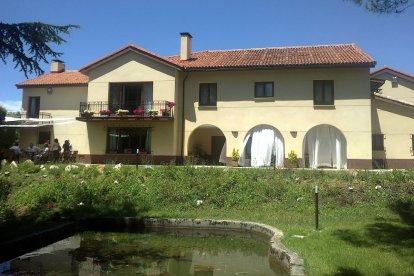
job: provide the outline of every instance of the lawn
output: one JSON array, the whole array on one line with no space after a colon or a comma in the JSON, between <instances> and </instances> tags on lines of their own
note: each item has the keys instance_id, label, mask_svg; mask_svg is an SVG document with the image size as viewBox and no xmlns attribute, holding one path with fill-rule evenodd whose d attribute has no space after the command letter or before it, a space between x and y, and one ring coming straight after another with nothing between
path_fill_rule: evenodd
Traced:
<instances>
[{"instance_id":1,"label":"lawn","mask_svg":"<svg viewBox=\"0 0 414 276\"><path fill-rule=\"evenodd\" d=\"M68 169L63 166L51 167L47 164L44 169L30 164L21 164L18 168L4 167L0 176L0 232L2 240L10 239L17 234L41 227L48 223L58 223L65 220L72 220L83 217L122 216L178 217L191 218L232 219L266 223L284 231L283 243L304 258L307 274L312 275L414 275L414 171L369 172L365 171L332 171L208 168L166 166L153 168L136 167L125 167L116 170L112 164L103 168L79 166ZM319 188L320 230L315 230L314 195L315 182Z\"/></svg>"}]
</instances>

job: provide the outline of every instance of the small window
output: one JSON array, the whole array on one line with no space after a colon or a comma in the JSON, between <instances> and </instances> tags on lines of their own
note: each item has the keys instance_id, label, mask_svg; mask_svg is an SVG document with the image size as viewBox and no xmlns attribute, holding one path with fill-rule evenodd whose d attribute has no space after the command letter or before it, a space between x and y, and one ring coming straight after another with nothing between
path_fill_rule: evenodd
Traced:
<instances>
[{"instance_id":1,"label":"small window","mask_svg":"<svg viewBox=\"0 0 414 276\"><path fill-rule=\"evenodd\" d=\"M334 81L332 80L314 80L314 105L334 105Z\"/></svg>"},{"instance_id":2,"label":"small window","mask_svg":"<svg viewBox=\"0 0 414 276\"><path fill-rule=\"evenodd\" d=\"M202 83L204 84L200 84L199 91L199 106L217 106L217 84L215 83Z\"/></svg>"},{"instance_id":3,"label":"small window","mask_svg":"<svg viewBox=\"0 0 414 276\"><path fill-rule=\"evenodd\" d=\"M384 147L384 134L373 134L372 137L372 150L384 151L382 150L386 149Z\"/></svg>"},{"instance_id":4,"label":"small window","mask_svg":"<svg viewBox=\"0 0 414 276\"><path fill-rule=\"evenodd\" d=\"M392 88L398 88L398 78L399 77L396 76L392 77Z\"/></svg>"},{"instance_id":5,"label":"small window","mask_svg":"<svg viewBox=\"0 0 414 276\"><path fill-rule=\"evenodd\" d=\"M274 83L272 82L256 82L255 85L255 98L260 98L273 97L274 95L274 91L273 86L274 88Z\"/></svg>"}]
</instances>

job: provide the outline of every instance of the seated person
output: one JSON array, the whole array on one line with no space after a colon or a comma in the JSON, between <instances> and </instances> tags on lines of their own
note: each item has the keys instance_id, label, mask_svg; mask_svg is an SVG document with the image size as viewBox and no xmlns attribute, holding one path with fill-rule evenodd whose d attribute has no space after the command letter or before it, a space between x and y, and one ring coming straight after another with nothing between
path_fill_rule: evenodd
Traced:
<instances>
[{"instance_id":1,"label":"seated person","mask_svg":"<svg viewBox=\"0 0 414 276\"><path fill-rule=\"evenodd\" d=\"M33 143L30 143L30 144L26 151L27 151L28 156L32 161L34 160L34 156L40 153L41 151L39 147L33 145Z\"/></svg>"},{"instance_id":2,"label":"seated person","mask_svg":"<svg viewBox=\"0 0 414 276\"><path fill-rule=\"evenodd\" d=\"M49 154L49 148L48 144L45 143L44 146L44 148L42 152L36 155L34 155L34 162L37 164L41 162L46 162L48 158Z\"/></svg>"}]
</instances>

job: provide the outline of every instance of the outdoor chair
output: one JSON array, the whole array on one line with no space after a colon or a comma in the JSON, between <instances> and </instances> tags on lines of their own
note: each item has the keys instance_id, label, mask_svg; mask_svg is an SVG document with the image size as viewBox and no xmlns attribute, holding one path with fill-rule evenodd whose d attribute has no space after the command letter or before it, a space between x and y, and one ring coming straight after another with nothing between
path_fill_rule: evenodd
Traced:
<instances>
[{"instance_id":1,"label":"outdoor chair","mask_svg":"<svg viewBox=\"0 0 414 276\"><path fill-rule=\"evenodd\" d=\"M74 163L76 163L78 154L78 151L73 151L70 156L69 158L69 162Z\"/></svg>"}]
</instances>

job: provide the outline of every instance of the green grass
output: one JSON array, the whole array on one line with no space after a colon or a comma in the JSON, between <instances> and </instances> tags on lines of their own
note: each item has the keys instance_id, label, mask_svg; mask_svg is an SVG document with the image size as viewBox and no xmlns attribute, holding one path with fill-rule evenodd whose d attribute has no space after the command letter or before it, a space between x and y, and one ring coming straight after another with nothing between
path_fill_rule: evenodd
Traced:
<instances>
[{"instance_id":1,"label":"green grass","mask_svg":"<svg viewBox=\"0 0 414 276\"><path fill-rule=\"evenodd\" d=\"M345 172L292 170L203 168L167 166L153 169L147 168L124 167L116 171L111 164L102 172L93 167L80 166L67 173L62 165L56 169L41 170L38 166L23 164L16 169L4 168L0 177L0 235L3 240L34 228L44 227L45 223L51 223L91 216L140 216L228 219L262 222L276 227L284 231L283 243L304 258L307 274L312 275L414 275L414 171L366 172ZM319 185L320 215L320 231L315 231L314 196L313 189L315 182ZM203 200L203 204L197 206L197 200ZM4 171L9 171L11 175L5 176ZM294 237L302 234L303 239Z\"/></svg>"}]
</instances>

